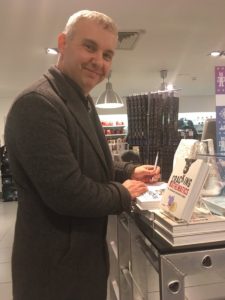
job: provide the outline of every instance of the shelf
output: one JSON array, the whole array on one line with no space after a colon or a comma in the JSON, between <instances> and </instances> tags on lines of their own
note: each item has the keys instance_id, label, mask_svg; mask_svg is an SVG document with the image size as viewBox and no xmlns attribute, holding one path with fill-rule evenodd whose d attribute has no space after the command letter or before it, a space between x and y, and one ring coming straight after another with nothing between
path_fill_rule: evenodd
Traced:
<instances>
[{"instance_id":1,"label":"shelf","mask_svg":"<svg viewBox=\"0 0 225 300\"><path fill-rule=\"evenodd\" d=\"M105 135L107 138L118 137L124 137L127 135L125 134L107 134Z\"/></svg>"},{"instance_id":2,"label":"shelf","mask_svg":"<svg viewBox=\"0 0 225 300\"><path fill-rule=\"evenodd\" d=\"M125 126L126 125L122 125L108 126L104 126L106 125L102 126L104 129L113 129L124 128Z\"/></svg>"},{"instance_id":3,"label":"shelf","mask_svg":"<svg viewBox=\"0 0 225 300\"><path fill-rule=\"evenodd\" d=\"M102 125L102 127L104 131L105 135L107 139L111 139L122 138L126 137L126 133L124 132L124 128L127 127L123 124L119 125Z\"/></svg>"}]
</instances>

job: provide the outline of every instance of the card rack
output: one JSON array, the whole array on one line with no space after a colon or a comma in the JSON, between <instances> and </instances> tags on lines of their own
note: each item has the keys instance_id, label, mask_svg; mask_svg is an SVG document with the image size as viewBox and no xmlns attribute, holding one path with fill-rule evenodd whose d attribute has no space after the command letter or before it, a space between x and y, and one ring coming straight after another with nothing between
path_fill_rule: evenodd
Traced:
<instances>
[{"instance_id":1,"label":"card rack","mask_svg":"<svg viewBox=\"0 0 225 300\"><path fill-rule=\"evenodd\" d=\"M174 94L166 92L168 93L152 93L128 96L126 99L128 120L128 132L127 141L130 146L139 146L139 150L141 162L145 164L154 164L155 158L158 151L159 153L159 159L158 164L161 168L162 179L167 181L172 171L173 157L180 140L180 136L178 134L178 120L179 98L174 96Z\"/></svg>"}]
</instances>

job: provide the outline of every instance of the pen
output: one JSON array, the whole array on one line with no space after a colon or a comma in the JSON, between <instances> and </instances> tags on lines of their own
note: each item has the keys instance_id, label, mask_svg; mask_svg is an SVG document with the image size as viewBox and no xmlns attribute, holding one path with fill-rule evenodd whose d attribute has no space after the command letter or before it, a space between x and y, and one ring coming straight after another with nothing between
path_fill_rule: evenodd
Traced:
<instances>
[{"instance_id":1,"label":"pen","mask_svg":"<svg viewBox=\"0 0 225 300\"><path fill-rule=\"evenodd\" d=\"M154 169L155 171L158 163L159 154L159 150L156 155L154 166Z\"/></svg>"}]
</instances>

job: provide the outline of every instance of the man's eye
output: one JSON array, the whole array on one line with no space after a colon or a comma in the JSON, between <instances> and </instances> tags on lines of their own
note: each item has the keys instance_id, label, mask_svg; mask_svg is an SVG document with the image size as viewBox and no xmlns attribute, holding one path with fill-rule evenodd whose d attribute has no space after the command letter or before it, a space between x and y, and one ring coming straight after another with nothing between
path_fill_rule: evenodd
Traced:
<instances>
[{"instance_id":1,"label":"man's eye","mask_svg":"<svg viewBox=\"0 0 225 300\"><path fill-rule=\"evenodd\" d=\"M95 49L95 47L93 45L89 44L85 44L85 47L90 51L94 51Z\"/></svg>"},{"instance_id":2,"label":"man's eye","mask_svg":"<svg viewBox=\"0 0 225 300\"><path fill-rule=\"evenodd\" d=\"M107 61L111 61L113 56L111 55L113 54L107 53L105 54L104 55L104 59Z\"/></svg>"}]
</instances>

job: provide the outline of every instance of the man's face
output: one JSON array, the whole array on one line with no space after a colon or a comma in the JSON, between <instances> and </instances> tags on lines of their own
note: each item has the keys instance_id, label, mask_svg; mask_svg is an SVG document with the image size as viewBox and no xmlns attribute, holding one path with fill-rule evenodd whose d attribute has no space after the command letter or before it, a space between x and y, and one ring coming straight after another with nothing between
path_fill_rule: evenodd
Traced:
<instances>
[{"instance_id":1,"label":"man's face","mask_svg":"<svg viewBox=\"0 0 225 300\"><path fill-rule=\"evenodd\" d=\"M117 39L116 35L109 31L104 29L102 26L93 21L82 20L77 23L75 31L71 40L63 34L59 34L58 46L61 56L59 64L59 69L78 84L86 95L99 83L107 76L111 68L112 60L117 43Z\"/></svg>"}]
</instances>

